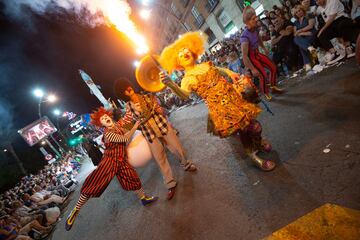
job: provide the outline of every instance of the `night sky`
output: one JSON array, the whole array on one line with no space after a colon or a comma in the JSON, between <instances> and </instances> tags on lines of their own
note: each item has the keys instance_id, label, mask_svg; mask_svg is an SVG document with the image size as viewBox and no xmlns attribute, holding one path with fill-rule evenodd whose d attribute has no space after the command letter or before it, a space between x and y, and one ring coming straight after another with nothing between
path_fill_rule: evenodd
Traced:
<instances>
[{"instance_id":1,"label":"night sky","mask_svg":"<svg viewBox=\"0 0 360 240\"><path fill-rule=\"evenodd\" d=\"M101 88L106 98L112 96L112 84L115 79L122 76L133 78L134 72L133 62L137 57L133 50L133 47L120 32L113 28L106 26L101 26L93 28L77 23L74 16L67 12L62 15L55 16L50 14L41 15L31 14L32 26L13 20L4 14L4 7L2 3L0 15L1 33L0 41L1 63L1 105L4 99L9 105L8 110L13 116L15 126L20 127L36 119L37 115L37 101L32 94L32 88L38 86L55 93L59 97L59 101L55 105L64 110L79 113L87 112L100 104L94 96L89 94L89 90L78 74L78 68L85 70ZM44 115L50 115L50 105L44 102L42 111Z\"/></svg>"},{"instance_id":2,"label":"night sky","mask_svg":"<svg viewBox=\"0 0 360 240\"><path fill-rule=\"evenodd\" d=\"M42 114L54 119L51 112L56 107L64 111L71 111L77 114L86 113L101 105L95 96L91 94L88 88L79 75L78 69L82 69L90 75L96 84L102 86L101 90L106 98L113 97L112 87L114 80L120 77L127 77L134 80L134 70L133 61L139 58L136 54L132 43L121 33L113 27L107 26L101 26L91 27L83 22L80 15L69 10L59 9L50 9L43 13L36 12L25 6L21 8L21 13L14 17L6 10L4 1L0 1L0 115L0 134L3 134L2 129L9 128L16 130L38 119L37 110L38 101L32 94L32 90L36 87L40 87L46 91L54 93L60 99L54 104L42 103ZM18 135L14 140L19 151L27 145Z\"/></svg>"}]
</instances>

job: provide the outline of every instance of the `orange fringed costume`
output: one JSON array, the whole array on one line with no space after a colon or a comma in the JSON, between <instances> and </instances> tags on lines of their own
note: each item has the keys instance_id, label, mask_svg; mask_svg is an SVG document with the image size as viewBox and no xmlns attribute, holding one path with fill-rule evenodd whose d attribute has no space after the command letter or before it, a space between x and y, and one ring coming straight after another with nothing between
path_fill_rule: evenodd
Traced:
<instances>
[{"instance_id":1,"label":"orange fringed costume","mask_svg":"<svg viewBox=\"0 0 360 240\"><path fill-rule=\"evenodd\" d=\"M181 82L181 89L188 94L194 92L202 98L203 98L209 109L208 131L209 131L221 137L227 137L231 135L239 134L241 140L248 155L258 167L265 171L269 171L275 168L275 163L269 160L262 159L256 155L257 151L271 151L271 145L264 140L261 135L262 131L261 125L256 119L261 110L258 106L247 99L245 99L243 93L252 88L251 80L245 76L241 76L225 68L218 68L209 63L195 64L196 59L203 53L206 40L206 35L200 32L190 32L183 35L173 43L165 48L162 52L159 60L162 67L170 73L177 69L185 70L185 74ZM226 81L230 77L233 83Z\"/></svg>"},{"instance_id":2,"label":"orange fringed costume","mask_svg":"<svg viewBox=\"0 0 360 240\"><path fill-rule=\"evenodd\" d=\"M239 92L243 92L243 85L239 79L235 84L228 83L221 73L219 69L215 67L210 63L204 63L198 65L190 71L186 72L181 84L181 87L186 91L193 91L204 99L209 109L209 119L208 130L221 137L227 137L241 130L243 130L257 117L261 110L258 106L243 99ZM236 85L238 92L235 88Z\"/></svg>"}]
</instances>

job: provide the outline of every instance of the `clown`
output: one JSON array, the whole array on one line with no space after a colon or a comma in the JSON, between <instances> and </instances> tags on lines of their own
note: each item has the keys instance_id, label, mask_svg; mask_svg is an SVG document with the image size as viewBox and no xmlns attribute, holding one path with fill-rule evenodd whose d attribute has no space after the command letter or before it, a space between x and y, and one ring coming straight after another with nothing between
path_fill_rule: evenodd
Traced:
<instances>
[{"instance_id":1,"label":"clown","mask_svg":"<svg viewBox=\"0 0 360 240\"><path fill-rule=\"evenodd\" d=\"M115 123L112 118L112 113L101 107L98 110L91 114L92 124L105 128L103 136L103 140L106 148L101 161L97 168L87 177L81 189L81 195L75 207L67 218L65 225L66 231L70 230L81 208L87 201L90 197L100 197L114 177L116 176L124 190L129 191L135 191L144 206L157 200L157 197L149 197L145 195L141 182L136 171L128 162L125 153L125 148L131 137L138 127L140 123L136 122L129 132L125 132L120 123Z\"/></svg>"},{"instance_id":2,"label":"clown","mask_svg":"<svg viewBox=\"0 0 360 240\"><path fill-rule=\"evenodd\" d=\"M261 111L259 107L245 99L241 94L248 91L240 86L249 86L252 84L243 80L249 80L225 68L221 69L214 66L209 62L195 64L198 57L203 54L206 38L204 34L200 32L190 32L185 34L175 42L163 50L160 57L160 63L164 69L170 73L176 69L181 69L185 71L185 75L181 82L181 90L188 96L192 91L204 99L209 110L208 127L208 131L223 138L239 134L247 154L259 168L265 171L269 171L274 169L275 165L273 161L262 159L257 155L257 151L271 151L271 145L261 137L262 128L261 124L255 119ZM163 82L170 81L166 75L161 72L159 77ZM226 81L226 77L232 80L233 84Z\"/></svg>"}]
</instances>

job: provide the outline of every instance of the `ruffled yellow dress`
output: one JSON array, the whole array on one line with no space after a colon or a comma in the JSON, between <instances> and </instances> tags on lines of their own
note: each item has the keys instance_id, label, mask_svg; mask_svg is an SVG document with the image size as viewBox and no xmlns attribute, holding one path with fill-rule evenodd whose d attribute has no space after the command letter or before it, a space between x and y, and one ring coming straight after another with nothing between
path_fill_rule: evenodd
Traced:
<instances>
[{"instance_id":1,"label":"ruffled yellow dress","mask_svg":"<svg viewBox=\"0 0 360 240\"><path fill-rule=\"evenodd\" d=\"M181 88L185 91L190 92L194 92L198 95L203 98L208 107L209 111L208 131L213 133L221 137L227 137L237 132L246 128L253 119L256 119L261 110L257 105L250 103L243 99L241 95L237 92L231 83L227 82L225 78L222 75L221 71L210 63L204 63L196 65L193 69L186 72L181 84Z\"/></svg>"}]
</instances>

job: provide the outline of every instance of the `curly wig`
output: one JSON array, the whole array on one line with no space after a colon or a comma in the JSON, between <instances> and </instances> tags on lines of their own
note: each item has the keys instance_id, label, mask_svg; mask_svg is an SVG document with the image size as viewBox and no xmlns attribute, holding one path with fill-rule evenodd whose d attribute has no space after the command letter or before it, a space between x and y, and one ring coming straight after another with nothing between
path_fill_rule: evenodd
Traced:
<instances>
[{"instance_id":1,"label":"curly wig","mask_svg":"<svg viewBox=\"0 0 360 240\"><path fill-rule=\"evenodd\" d=\"M94 112L90 115L91 119L91 123L96 126L101 127L102 127L102 125L100 121L100 118L105 114L112 118L113 114L112 111L109 111L107 110L103 107L99 107L97 110L93 111Z\"/></svg>"},{"instance_id":2,"label":"curly wig","mask_svg":"<svg viewBox=\"0 0 360 240\"><path fill-rule=\"evenodd\" d=\"M175 70L184 69L179 65L178 58L178 54L181 49L185 48L189 49L192 53L195 59L196 60L200 55L204 53L205 49L205 44L207 40L207 35L199 31L195 32L189 32L184 34L178 39L173 43L165 48L161 53L159 61L162 67L170 74Z\"/></svg>"},{"instance_id":3,"label":"curly wig","mask_svg":"<svg viewBox=\"0 0 360 240\"><path fill-rule=\"evenodd\" d=\"M255 14L256 16L256 13L254 9L250 6L246 6L243 11L243 22L246 24Z\"/></svg>"},{"instance_id":4,"label":"curly wig","mask_svg":"<svg viewBox=\"0 0 360 240\"><path fill-rule=\"evenodd\" d=\"M134 84L129 81L129 79L125 78L120 78L116 80L114 84L114 93L117 98L125 101L129 101L130 100L129 97L124 94L125 90L129 87L131 87L135 90Z\"/></svg>"}]
</instances>

